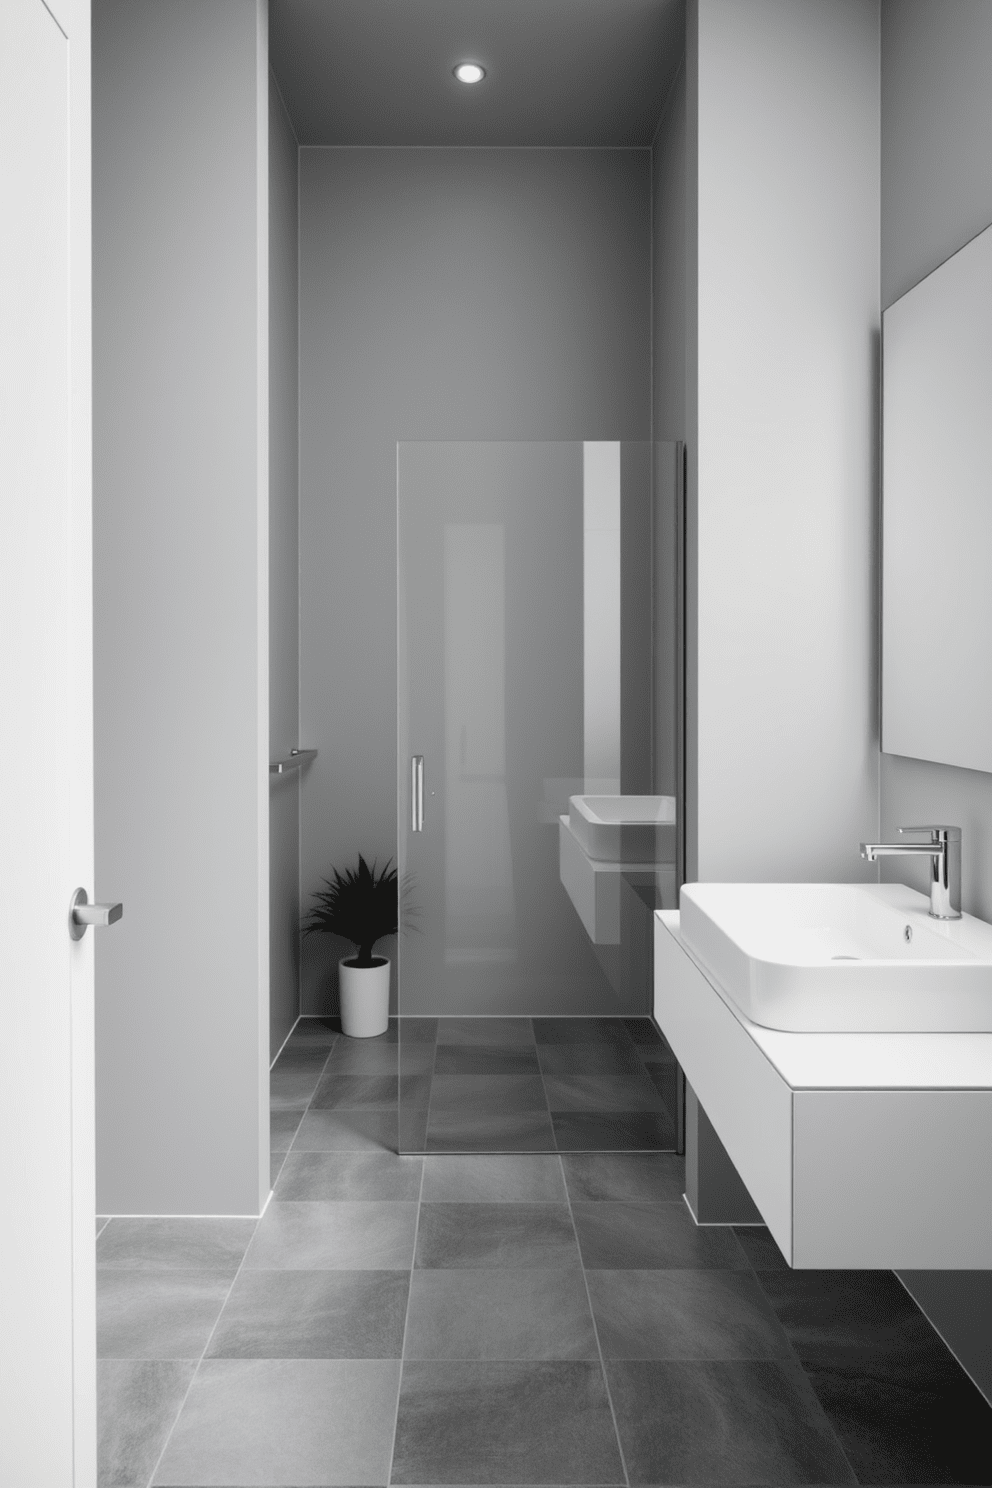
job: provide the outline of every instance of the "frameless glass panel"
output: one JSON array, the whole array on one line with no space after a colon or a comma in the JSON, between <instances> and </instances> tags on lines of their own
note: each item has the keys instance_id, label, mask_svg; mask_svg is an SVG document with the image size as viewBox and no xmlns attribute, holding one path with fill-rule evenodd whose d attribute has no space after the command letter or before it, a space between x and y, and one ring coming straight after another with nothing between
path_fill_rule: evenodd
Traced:
<instances>
[{"instance_id":1,"label":"frameless glass panel","mask_svg":"<svg viewBox=\"0 0 992 1488\"><path fill-rule=\"evenodd\" d=\"M538 1151L672 1147L677 1139L669 1057L650 1022L650 974L631 946L643 947L653 904L675 888L675 790L656 791L674 747L660 745L659 717L674 728L674 704L657 698L659 687L674 687L673 666L658 661L659 594L652 576L664 544L651 445L609 442L403 444L398 449L398 792L401 931L398 957L401 1151ZM665 647L674 647L674 624L664 623Z\"/></svg>"}]
</instances>

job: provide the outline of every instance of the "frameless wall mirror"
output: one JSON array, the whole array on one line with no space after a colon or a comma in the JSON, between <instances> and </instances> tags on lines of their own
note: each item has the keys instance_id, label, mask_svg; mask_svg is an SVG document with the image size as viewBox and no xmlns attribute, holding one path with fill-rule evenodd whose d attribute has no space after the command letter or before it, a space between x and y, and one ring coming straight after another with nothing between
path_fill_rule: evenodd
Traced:
<instances>
[{"instance_id":1,"label":"frameless wall mirror","mask_svg":"<svg viewBox=\"0 0 992 1488\"><path fill-rule=\"evenodd\" d=\"M883 579L882 746L884 752L992 772L992 691L988 684L992 628L992 231L989 227L890 307L883 316Z\"/></svg>"}]
</instances>

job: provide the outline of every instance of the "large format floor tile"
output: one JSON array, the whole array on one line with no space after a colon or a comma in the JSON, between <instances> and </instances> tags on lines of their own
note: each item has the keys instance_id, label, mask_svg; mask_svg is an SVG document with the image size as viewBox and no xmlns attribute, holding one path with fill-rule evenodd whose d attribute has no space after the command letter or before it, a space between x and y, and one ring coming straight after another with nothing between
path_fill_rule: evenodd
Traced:
<instances>
[{"instance_id":1,"label":"large format floor tile","mask_svg":"<svg viewBox=\"0 0 992 1488\"><path fill-rule=\"evenodd\" d=\"M548 1104L552 1112L587 1112L610 1113L659 1112L665 1108L654 1084L642 1070L632 1070L621 1073L573 1073L552 1075L545 1071L544 1081Z\"/></svg>"},{"instance_id":2,"label":"large format floor tile","mask_svg":"<svg viewBox=\"0 0 992 1488\"><path fill-rule=\"evenodd\" d=\"M436 1076L540 1075L536 1046L491 1044L473 1044L445 1044L437 1049L433 1067Z\"/></svg>"},{"instance_id":3,"label":"large format floor tile","mask_svg":"<svg viewBox=\"0 0 992 1488\"><path fill-rule=\"evenodd\" d=\"M99 1488L145 1488L177 1416L196 1367L192 1361L102 1360L97 1365Z\"/></svg>"},{"instance_id":4,"label":"large format floor tile","mask_svg":"<svg viewBox=\"0 0 992 1488\"><path fill-rule=\"evenodd\" d=\"M293 1151L389 1151L396 1153L398 1145L398 1121L395 1103L391 1110L310 1110L303 1118L292 1145Z\"/></svg>"},{"instance_id":5,"label":"large format floor tile","mask_svg":"<svg viewBox=\"0 0 992 1488\"><path fill-rule=\"evenodd\" d=\"M579 1265L579 1255L568 1207L563 1205L511 1203L489 1204L457 1203L425 1203L421 1205L416 1262L417 1267L436 1269L523 1268L550 1268Z\"/></svg>"},{"instance_id":6,"label":"large format floor tile","mask_svg":"<svg viewBox=\"0 0 992 1488\"><path fill-rule=\"evenodd\" d=\"M786 1361L726 1362L615 1362L606 1366L629 1483L660 1485L854 1484L856 1480L827 1419L799 1366Z\"/></svg>"},{"instance_id":7,"label":"large format floor tile","mask_svg":"<svg viewBox=\"0 0 992 1488\"><path fill-rule=\"evenodd\" d=\"M271 1201L245 1256L245 1269L350 1270L407 1270L412 1264L418 1209L415 1203L389 1202L289 1202Z\"/></svg>"},{"instance_id":8,"label":"large format floor tile","mask_svg":"<svg viewBox=\"0 0 992 1488\"><path fill-rule=\"evenodd\" d=\"M448 1154L425 1158L422 1196L425 1202L457 1201L491 1203L509 1202L566 1203L566 1194L560 1160L555 1156L531 1154L478 1154L464 1155Z\"/></svg>"},{"instance_id":9,"label":"large format floor tile","mask_svg":"<svg viewBox=\"0 0 992 1488\"><path fill-rule=\"evenodd\" d=\"M619 1044L630 1048L633 1042L623 1020L618 1018L570 1017L546 1018L533 1019L535 1040L539 1044L551 1043L564 1044Z\"/></svg>"},{"instance_id":10,"label":"large format floor tile","mask_svg":"<svg viewBox=\"0 0 992 1488\"><path fill-rule=\"evenodd\" d=\"M605 1358L658 1360L697 1359L763 1359L792 1356L789 1342L753 1276L746 1271L692 1270L592 1270L586 1274L602 1352Z\"/></svg>"},{"instance_id":11,"label":"large format floor tile","mask_svg":"<svg viewBox=\"0 0 992 1488\"><path fill-rule=\"evenodd\" d=\"M572 1210L584 1266L588 1269L631 1270L708 1268L717 1269L737 1269L746 1267L746 1261L731 1229L697 1227L684 1204L604 1203L573 1203Z\"/></svg>"},{"instance_id":12,"label":"large format floor tile","mask_svg":"<svg viewBox=\"0 0 992 1488\"><path fill-rule=\"evenodd\" d=\"M256 1225L255 1219L170 1217L166 1218L122 1217L111 1219L98 1238L96 1253L98 1267L159 1270L163 1269L220 1271L232 1275L238 1269Z\"/></svg>"},{"instance_id":13,"label":"large format floor tile","mask_svg":"<svg viewBox=\"0 0 992 1488\"><path fill-rule=\"evenodd\" d=\"M992 1484L992 1408L950 1356L939 1365L924 1369L906 1362L864 1360L857 1365L807 1366L805 1370L861 1484L928 1484L933 1483Z\"/></svg>"},{"instance_id":14,"label":"large format floor tile","mask_svg":"<svg viewBox=\"0 0 992 1488\"><path fill-rule=\"evenodd\" d=\"M398 1098L398 1079L390 1074L337 1074L332 1063L322 1077L311 1102L311 1110L395 1111Z\"/></svg>"},{"instance_id":15,"label":"large format floor tile","mask_svg":"<svg viewBox=\"0 0 992 1488\"><path fill-rule=\"evenodd\" d=\"M429 1121L426 1126L426 1147L429 1152L479 1152L490 1151L551 1153L554 1149L554 1132L548 1111L524 1111L508 1110L495 1103L487 1107L466 1103L447 1112L437 1112L431 1107Z\"/></svg>"},{"instance_id":16,"label":"large format floor tile","mask_svg":"<svg viewBox=\"0 0 992 1488\"><path fill-rule=\"evenodd\" d=\"M279 1175L274 1198L285 1201L417 1201L420 1191L423 1158L401 1157L385 1152L295 1152L288 1154Z\"/></svg>"},{"instance_id":17,"label":"large format floor tile","mask_svg":"<svg viewBox=\"0 0 992 1488\"><path fill-rule=\"evenodd\" d=\"M551 1116L556 1146L559 1151L624 1151L628 1150L671 1151L675 1146L675 1127L666 1111L597 1111L577 1110L557 1111L552 1109Z\"/></svg>"},{"instance_id":18,"label":"large format floor tile","mask_svg":"<svg viewBox=\"0 0 992 1488\"><path fill-rule=\"evenodd\" d=\"M534 1045L534 1033L531 1019L523 1017L444 1017L437 1021L436 1041L439 1048L447 1044L472 1045Z\"/></svg>"},{"instance_id":19,"label":"large format floor tile","mask_svg":"<svg viewBox=\"0 0 992 1488\"><path fill-rule=\"evenodd\" d=\"M413 1273L405 1350L407 1359L494 1359L597 1359L598 1353L583 1275L578 1267L558 1270L516 1269L490 1270L418 1270Z\"/></svg>"},{"instance_id":20,"label":"large format floor tile","mask_svg":"<svg viewBox=\"0 0 992 1488\"><path fill-rule=\"evenodd\" d=\"M209 1357L243 1358L400 1358L409 1287L409 1272L385 1270L323 1271L243 1271L236 1281L210 1343Z\"/></svg>"},{"instance_id":21,"label":"large format floor tile","mask_svg":"<svg viewBox=\"0 0 992 1488\"><path fill-rule=\"evenodd\" d=\"M851 1366L890 1359L912 1363L922 1369L946 1356L943 1344L917 1305L890 1271L797 1271L787 1269L757 1273L762 1287L803 1364Z\"/></svg>"},{"instance_id":22,"label":"large format floor tile","mask_svg":"<svg viewBox=\"0 0 992 1488\"><path fill-rule=\"evenodd\" d=\"M685 1188L685 1160L674 1153L564 1153L560 1159L570 1198L574 1202L681 1202Z\"/></svg>"},{"instance_id":23,"label":"large format floor tile","mask_svg":"<svg viewBox=\"0 0 992 1488\"><path fill-rule=\"evenodd\" d=\"M583 1362L485 1363L408 1362L404 1367L391 1480L393 1484L623 1484L623 1473L600 1364Z\"/></svg>"},{"instance_id":24,"label":"large format floor tile","mask_svg":"<svg viewBox=\"0 0 992 1488\"><path fill-rule=\"evenodd\" d=\"M161 1488L213 1488L218 1485L252 1488L308 1488L312 1485L380 1485L387 1484L400 1363L386 1360L240 1360L210 1359L201 1364L154 1480Z\"/></svg>"},{"instance_id":25,"label":"large format floor tile","mask_svg":"<svg viewBox=\"0 0 992 1488\"><path fill-rule=\"evenodd\" d=\"M202 1354L231 1286L230 1276L224 1271L174 1270L155 1271L121 1268L97 1270L97 1354L101 1358L162 1359L198 1359Z\"/></svg>"}]
</instances>

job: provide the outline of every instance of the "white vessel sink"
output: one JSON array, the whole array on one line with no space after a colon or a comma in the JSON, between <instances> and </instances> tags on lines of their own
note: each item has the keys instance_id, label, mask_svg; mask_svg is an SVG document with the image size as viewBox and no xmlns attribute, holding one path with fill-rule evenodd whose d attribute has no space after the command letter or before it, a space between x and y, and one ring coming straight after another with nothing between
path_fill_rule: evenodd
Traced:
<instances>
[{"instance_id":1,"label":"white vessel sink","mask_svg":"<svg viewBox=\"0 0 992 1488\"><path fill-rule=\"evenodd\" d=\"M794 1031L992 1032L992 925L967 915L956 921L932 920L927 897L901 885L735 884L685 884L681 891L681 936L691 954L750 1021L769 1028Z\"/></svg>"},{"instance_id":2,"label":"white vessel sink","mask_svg":"<svg viewBox=\"0 0 992 1488\"><path fill-rule=\"evenodd\" d=\"M675 847L675 798L670 796L636 795L574 795L569 797L569 825L589 858L599 861L634 863L673 862Z\"/></svg>"}]
</instances>

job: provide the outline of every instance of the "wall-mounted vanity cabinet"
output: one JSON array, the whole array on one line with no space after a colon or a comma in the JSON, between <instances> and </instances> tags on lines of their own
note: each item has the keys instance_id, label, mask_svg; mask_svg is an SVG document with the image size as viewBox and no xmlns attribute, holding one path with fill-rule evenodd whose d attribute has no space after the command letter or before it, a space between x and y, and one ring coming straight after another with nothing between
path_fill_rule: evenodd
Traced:
<instances>
[{"instance_id":1,"label":"wall-mounted vanity cabinet","mask_svg":"<svg viewBox=\"0 0 992 1488\"><path fill-rule=\"evenodd\" d=\"M788 1262L797 1268L989 1269L992 1263L992 1033L796 1033L770 1029L749 1022L693 960L681 938L678 913L660 912L655 915L655 1017L739 1175Z\"/></svg>"}]
</instances>

